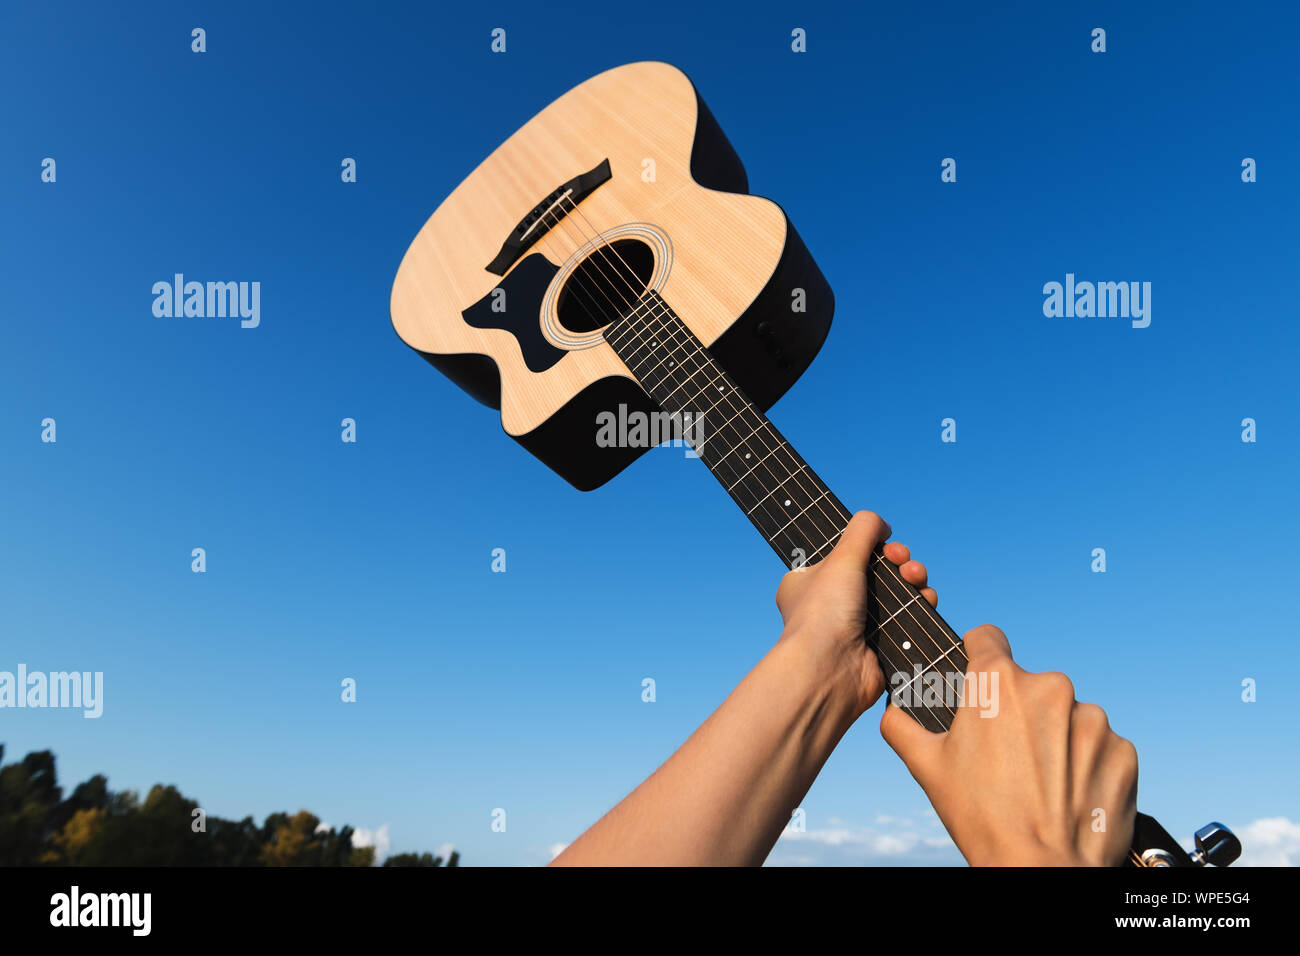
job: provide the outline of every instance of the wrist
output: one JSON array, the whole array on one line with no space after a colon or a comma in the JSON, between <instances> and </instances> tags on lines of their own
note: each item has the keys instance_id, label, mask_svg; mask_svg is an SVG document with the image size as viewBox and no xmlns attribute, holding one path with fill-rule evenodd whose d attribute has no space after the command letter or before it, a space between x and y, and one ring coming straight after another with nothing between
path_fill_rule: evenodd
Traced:
<instances>
[{"instance_id":1,"label":"wrist","mask_svg":"<svg viewBox=\"0 0 1300 956\"><path fill-rule=\"evenodd\" d=\"M1090 865L1073 847L1052 845L1040 839L1028 838L1010 842L1000 842L981 855L982 862L971 862L976 866L1021 867L1079 867Z\"/></svg>"},{"instance_id":2,"label":"wrist","mask_svg":"<svg viewBox=\"0 0 1300 956\"><path fill-rule=\"evenodd\" d=\"M787 630L768 655L806 700L815 705L814 713L843 733L875 700L866 698L862 673L863 655L850 656L804 632ZM878 670L874 661L867 660L868 664Z\"/></svg>"}]
</instances>

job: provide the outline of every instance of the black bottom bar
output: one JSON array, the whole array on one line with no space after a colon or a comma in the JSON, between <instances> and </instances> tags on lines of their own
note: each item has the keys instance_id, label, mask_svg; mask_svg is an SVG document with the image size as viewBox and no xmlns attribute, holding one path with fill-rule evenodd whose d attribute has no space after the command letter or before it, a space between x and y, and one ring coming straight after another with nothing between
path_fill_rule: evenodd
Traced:
<instances>
[{"instance_id":1,"label":"black bottom bar","mask_svg":"<svg viewBox=\"0 0 1300 956\"><path fill-rule=\"evenodd\" d=\"M131 941L145 925L143 899L118 894L148 894L148 938L180 943L249 942L275 939L336 944L350 938L377 944L396 939L441 940L467 933L495 941L512 928L557 942L599 928L626 932L628 941L650 931L664 946L688 933L688 926L741 936L780 925L814 934L857 932L892 951L952 945L955 940L1032 941L1099 935L1180 941L1194 935L1229 944L1263 928L1272 937L1293 928L1294 869L1105 870L833 869L551 871L461 868L455 869L0 869L0 922L6 945L25 939L54 942L75 935L79 942ZM73 886L78 898L77 922L117 920L118 926L54 926L51 921L70 923Z\"/></svg>"}]
</instances>

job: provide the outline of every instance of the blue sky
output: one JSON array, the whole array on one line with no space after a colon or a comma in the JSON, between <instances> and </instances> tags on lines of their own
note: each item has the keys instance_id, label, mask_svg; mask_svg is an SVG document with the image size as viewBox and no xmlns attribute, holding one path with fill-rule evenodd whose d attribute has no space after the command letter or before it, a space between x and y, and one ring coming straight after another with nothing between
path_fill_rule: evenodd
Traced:
<instances>
[{"instance_id":1,"label":"blue sky","mask_svg":"<svg viewBox=\"0 0 1300 956\"><path fill-rule=\"evenodd\" d=\"M692 77L747 165L752 190L782 203L835 289L838 309L826 350L771 416L848 506L880 511L929 569L955 628L999 623L1024 667L1064 670L1140 749L1140 805L1181 838L1212 817L1261 835L1277 861L1300 853L1295 624L1297 439L1296 96L1295 13L1179 4L1176 15L1119 4L956 6L753 4L634 7L363 5L53 3L3 10L0 325L0 669L104 671L104 713L0 710L6 757L53 748L66 784L103 771L118 789L169 781L222 817L308 808L329 822L385 831L394 851L457 846L468 864L541 864L659 765L776 640L779 564L700 463L662 447L596 493L578 494L504 435L494 412L470 400L397 340L386 312L392 279L406 245L440 200L496 145L554 97L599 70L641 58L672 61ZM810 835L780 842L771 862L924 862L956 859L917 786L878 736L876 711L850 732L805 801ZM261 323L154 317L152 285L179 272L193 279L260 281ZM1152 323L1044 317L1042 286L1069 273L1081 280L1152 282ZM358 182L340 182L341 158L357 158ZM492 28L507 29L507 53L488 51ZM957 183L940 183L942 158L957 159ZM207 30L207 53L190 52L191 28ZM790 52L792 28L807 29L808 52ZM1092 28L1107 29L1107 53L1090 52ZM206 548L208 572L190 572L192 548ZM357 420L357 443L340 442L342 418ZM357 703L340 702L342 678L357 680ZM490 573L495 547L507 549L508 573ZM958 421L958 442L939 442L945 417ZM1257 160L1258 182L1241 182L1242 158ZM57 444L40 441L43 418L57 420ZM1107 549L1107 573L1090 572L1095 547ZM1258 442L1240 441L1244 417L1258 422ZM641 702L642 678L656 679L657 702ZM43 158L57 160L57 182L41 182ZM489 828L496 807L507 809L506 833Z\"/></svg>"}]
</instances>

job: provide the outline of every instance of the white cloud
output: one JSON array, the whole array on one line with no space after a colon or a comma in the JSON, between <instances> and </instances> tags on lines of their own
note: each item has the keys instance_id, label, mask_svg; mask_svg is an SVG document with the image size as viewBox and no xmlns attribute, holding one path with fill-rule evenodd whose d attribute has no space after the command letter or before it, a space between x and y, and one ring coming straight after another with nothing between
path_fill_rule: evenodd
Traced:
<instances>
[{"instance_id":1,"label":"white cloud","mask_svg":"<svg viewBox=\"0 0 1300 956\"><path fill-rule=\"evenodd\" d=\"M783 832L768 860L769 865L802 866L866 865L960 865L965 862L947 834L918 831L913 819L877 815L874 826L851 826L836 818L825 828L811 828L803 832L788 830Z\"/></svg>"},{"instance_id":2,"label":"white cloud","mask_svg":"<svg viewBox=\"0 0 1300 956\"><path fill-rule=\"evenodd\" d=\"M875 821L876 825L885 826L895 825L906 828L913 827L913 821L906 818L901 819L890 815L882 814L876 817ZM835 825L836 821L833 820L830 822Z\"/></svg>"},{"instance_id":3,"label":"white cloud","mask_svg":"<svg viewBox=\"0 0 1300 956\"><path fill-rule=\"evenodd\" d=\"M1243 853L1237 865L1252 866L1300 866L1300 824L1283 817L1271 817L1257 820L1235 831L1243 844Z\"/></svg>"},{"instance_id":4,"label":"white cloud","mask_svg":"<svg viewBox=\"0 0 1300 956\"><path fill-rule=\"evenodd\" d=\"M384 824L376 830L371 830L364 828L355 829L352 836L352 843L354 847L375 847L375 864L381 864L388 855L391 848L391 843L388 824Z\"/></svg>"},{"instance_id":5,"label":"white cloud","mask_svg":"<svg viewBox=\"0 0 1300 956\"><path fill-rule=\"evenodd\" d=\"M931 810L918 828L911 819L882 814L876 816L872 826L852 826L837 818L828 819L826 827L809 829L805 832L784 831L768 859L768 865L793 866L897 865L964 865L964 860L945 831L935 832L936 820ZM1257 820L1235 831L1243 843L1243 854L1237 866L1300 866L1300 823L1280 816Z\"/></svg>"},{"instance_id":6,"label":"white cloud","mask_svg":"<svg viewBox=\"0 0 1300 956\"><path fill-rule=\"evenodd\" d=\"M549 858L553 860L566 849L569 844L565 843L553 843L547 849L549 854Z\"/></svg>"}]
</instances>

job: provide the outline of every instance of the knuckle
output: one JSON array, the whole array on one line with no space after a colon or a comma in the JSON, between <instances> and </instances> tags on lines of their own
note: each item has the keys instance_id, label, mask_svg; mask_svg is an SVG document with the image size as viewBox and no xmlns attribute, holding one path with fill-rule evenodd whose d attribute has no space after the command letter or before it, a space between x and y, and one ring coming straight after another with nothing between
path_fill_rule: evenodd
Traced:
<instances>
[{"instance_id":1,"label":"knuckle","mask_svg":"<svg viewBox=\"0 0 1300 956\"><path fill-rule=\"evenodd\" d=\"M1002 631L994 625L990 624L984 624L973 628L964 635L968 638L973 636L999 638L1005 637Z\"/></svg>"},{"instance_id":2,"label":"knuckle","mask_svg":"<svg viewBox=\"0 0 1300 956\"><path fill-rule=\"evenodd\" d=\"M1074 685L1068 676L1061 672L1049 671L1038 675L1040 688L1045 695L1053 699L1064 699L1072 702L1075 696Z\"/></svg>"},{"instance_id":3,"label":"knuckle","mask_svg":"<svg viewBox=\"0 0 1300 956\"><path fill-rule=\"evenodd\" d=\"M980 665L979 669L985 671L1002 671L1007 679L1014 679L1017 669L1013 664L1011 657L1002 650L996 648L982 652L974 658Z\"/></svg>"},{"instance_id":4,"label":"knuckle","mask_svg":"<svg viewBox=\"0 0 1300 956\"><path fill-rule=\"evenodd\" d=\"M997 663L1011 660L1007 643L1002 631L993 625L986 624L972 629L964 634L964 640L968 643L974 639L977 646L974 653L968 652L970 658L977 658L984 662Z\"/></svg>"},{"instance_id":5,"label":"knuckle","mask_svg":"<svg viewBox=\"0 0 1300 956\"><path fill-rule=\"evenodd\" d=\"M878 514L872 511L863 510L855 513L852 517L851 521L861 524L868 528L878 530L885 525L883 518Z\"/></svg>"},{"instance_id":6,"label":"knuckle","mask_svg":"<svg viewBox=\"0 0 1300 956\"><path fill-rule=\"evenodd\" d=\"M1139 762L1137 748L1129 739L1112 734L1114 748L1121 767L1126 773L1136 777Z\"/></svg>"},{"instance_id":7,"label":"knuckle","mask_svg":"<svg viewBox=\"0 0 1300 956\"><path fill-rule=\"evenodd\" d=\"M1109 723L1107 714L1101 706L1090 702L1084 702L1075 704L1074 716L1076 721L1080 726L1103 734L1109 731Z\"/></svg>"}]
</instances>

